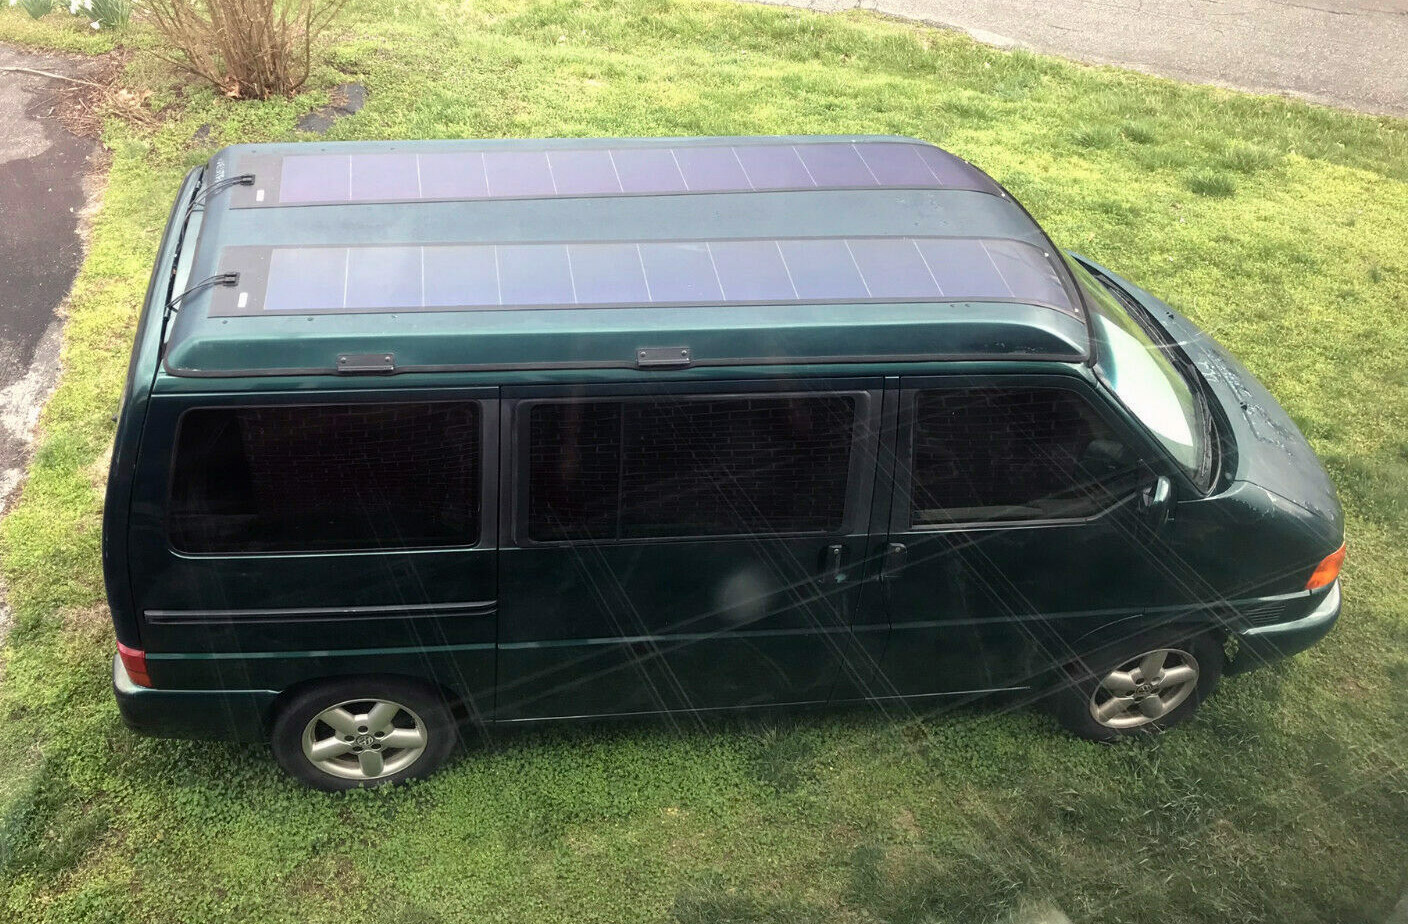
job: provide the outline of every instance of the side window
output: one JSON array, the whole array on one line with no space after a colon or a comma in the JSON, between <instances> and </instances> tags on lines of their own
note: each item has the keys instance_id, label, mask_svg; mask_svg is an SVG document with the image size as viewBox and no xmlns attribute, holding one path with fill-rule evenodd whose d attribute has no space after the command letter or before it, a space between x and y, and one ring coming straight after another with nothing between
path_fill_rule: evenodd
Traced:
<instances>
[{"instance_id":1,"label":"side window","mask_svg":"<svg viewBox=\"0 0 1408 924\"><path fill-rule=\"evenodd\" d=\"M916 393L910 524L915 527L960 522L1072 518L1095 514L1137 487L1143 470L1137 456L1077 393L1061 388L1006 387L922 390Z\"/></svg>"},{"instance_id":2,"label":"side window","mask_svg":"<svg viewBox=\"0 0 1408 924\"><path fill-rule=\"evenodd\" d=\"M526 532L532 541L595 540L836 531L842 527L857 405L853 396L828 395L811 397L670 398L537 404L528 411Z\"/></svg>"},{"instance_id":3,"label":"side window","mask_svg":"<svg viewBox=\"0 0 1408 924\"><path fill-rule=\"evenodd\" d=\"M167 524L174 548L190 552L326 551L471 545L477 543L480 526L479 494L481 433L479 405L472 402L211 408L188 411L180 422L174 459Z\"/></svg>"}]
</instances>

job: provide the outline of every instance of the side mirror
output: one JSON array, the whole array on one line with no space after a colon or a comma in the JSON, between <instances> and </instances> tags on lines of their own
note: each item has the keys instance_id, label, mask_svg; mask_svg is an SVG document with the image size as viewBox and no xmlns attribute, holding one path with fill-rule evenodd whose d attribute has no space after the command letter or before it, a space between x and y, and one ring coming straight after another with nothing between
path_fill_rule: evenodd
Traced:
<instances>
[{"instance_id":1,"label":"side mirror","mask_svg":"<svg viewBox=\"0 0 1408 924\"><path fill-rule=\"evenodd\" d=\"M1173 487L1170 478L1160 475L1155 482L1141 493L1139 502L1140 508L1153 529L1160 529L1168 520L1172 509Z\"/></svg>"}]
</instances>

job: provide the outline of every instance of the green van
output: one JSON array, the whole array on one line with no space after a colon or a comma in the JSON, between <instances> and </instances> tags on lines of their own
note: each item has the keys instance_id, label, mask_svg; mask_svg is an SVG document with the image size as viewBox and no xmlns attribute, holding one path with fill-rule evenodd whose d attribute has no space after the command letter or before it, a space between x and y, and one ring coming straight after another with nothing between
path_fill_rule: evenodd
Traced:
<instances>
[{"instance_id":1,"label":"green van","mask_svg":"<svg viewBox=\"0 0 1408 924\"><path fill-rule=\"evenodd\" d=\"M574 718L879 701L919 704L989 694L1047 700L1074 733L1103 741L1184 721L1222 676L1305 649L1330 631L1339 614L1342 513L1327 475L1289 417L1235 359L1161 301L1105 269L1059 250L1008 192L971 164L920 141L896 137L796 137L243 145L224 149L186 177L165 232L136 336L113 452L102 545L118 648L112 683L125 722L144 734L269 741L280 764L308 784L331 790L394 782L435 770L466 727Z\"/></svg>"}]
</instances>

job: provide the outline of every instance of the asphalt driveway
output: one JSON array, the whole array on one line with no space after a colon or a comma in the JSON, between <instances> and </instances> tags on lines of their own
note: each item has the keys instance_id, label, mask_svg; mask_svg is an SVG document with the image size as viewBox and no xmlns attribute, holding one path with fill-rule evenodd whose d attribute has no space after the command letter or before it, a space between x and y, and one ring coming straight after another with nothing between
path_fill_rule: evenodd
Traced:
<instances>
[{"instance_id":1,"label":"asphalt driveway","mask_svg":"<svg viewBox=\"0 0 1408 924\"><path fill-rule=\"evenodd\" d=\"M80 217L87 200L83 182L96 143L72 134L51 114L53 93L65 83L31 74L0 71L0 513L21 479L33 431L41 406L57 376L60 328L56 310L69 289L82 260L83 248L79 233ZM77 76L81 65L65 58L37 55L0 46L0 66L18 66Z\"/></svg>"},{"instance_id":2,"label":"asphalt driveway","mask_svg":"<svg viewBox=\"0 0 1408 924\"><path fill-rule=\"evenodd\" d=\"M1408 118L1408 0L759 0L823 11L862 8L966 31L979 40L1004 47L1021 47L1093 63L1113 64L1178 79L1255 91L1290 94L1326 104Z\"/></svg>"}]
</instances>

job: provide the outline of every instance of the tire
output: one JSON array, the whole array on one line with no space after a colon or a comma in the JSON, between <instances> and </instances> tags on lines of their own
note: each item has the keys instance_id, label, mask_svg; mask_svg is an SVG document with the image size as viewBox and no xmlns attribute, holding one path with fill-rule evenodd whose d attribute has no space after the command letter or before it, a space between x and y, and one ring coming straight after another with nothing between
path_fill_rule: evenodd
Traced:
<instances>
[{"instance_id":1,"label":"tire","mask_svg":"<svg viewBox=\"0 0 1408 924\"><path fill-rule=\"evenodd\" d=\"M1226 659L1220 642L1209 633L1191 634L1168 628L1144 633L1103 646L1072 667L1050 700L1055 715L1070 732L1087 739L1106 742L1160 732L1188 720L1217 685ZM1152 681L1146 676L1146 668L1159 667Z\"/></svg>"},{"instance_id":2,"label":"tire","mask_svg":"<svg viewBox=\"0 0 1408 924\"><path fill-rule=\"evenodd\" d=\"M395 678L355 677L327 681L298 693L281 708L274 723L271 745L275 758L288 773L313 788L335 791L391 785L434 773L450 754L458 737L457 725L444 699L426 686Z\"/></svg>"}]
</instances>

